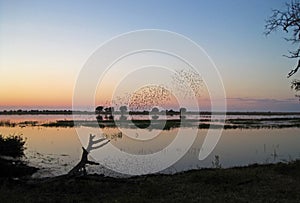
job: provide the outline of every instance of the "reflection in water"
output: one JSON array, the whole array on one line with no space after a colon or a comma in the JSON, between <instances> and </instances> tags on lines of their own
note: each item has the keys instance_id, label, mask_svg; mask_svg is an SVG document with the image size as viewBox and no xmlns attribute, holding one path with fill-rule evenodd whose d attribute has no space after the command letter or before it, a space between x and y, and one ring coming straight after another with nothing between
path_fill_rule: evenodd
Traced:
<instances>
[{"instance_id":1,"label":"reflection in water","mask_svg":"<svg viewBox=\"0 0 300 203\"><path fill-rule=\"evenodd\" d=\"M167 173L172 173L184 170L207 167L212 167L212 162L217 154L223 167L241 166L253 163L268 163L282 161L288 161L292 159L300 158L300 132L299 128L284 128L282 129L235 129L223 131L221 138L213 152L204 161L199 161L198 157L200 149L206 134L207 130L199 130L196 140L185 156L174 165L163 172ZM75 128L57 128L35 127L26 126L28 127L0 127L0 134L5 135L14 134L20 134L27 138L25 155L30 164L42 168L34 177L61 175L68 172L78 161L81 155L81 144L76 133ZM120 150L133 154L145 154L154 153L161 150L165 150L165 147L170 144L175 137L178 129L168 130L150 133L148 129L139 129L138 131L133 129L127 129L122 132L116 128L103 128L104 136L111 140L111 143ZM89 166L88 172L95 172L107 175L115 175L113 172L100 166ZM186 136L190 136L191 128L182 129ZM179 147L175 150L179 153L184 149ZM133 138L126 135L136 135L137 137ZM137 131L135 134L130 131Z\"/></svg>"},{"instance_id":2,"label":"reflection in water","mask_svg":"<svg viewBox=\"0 0 300 203\"><path fill-rule=\"evenodd\" d=\"M79 141L74 128L53 128L31 127L13 127L0 127L0 134L6 135L13 134L17 134L21 135L26 138L26 146L25 155L30 165L36 166L41 169L36 176L54 176L59 175L65 173L71 169L76 163L78 161L81 154L81 145Z\"/></svg>"},{"instance_id":3,"label":"reflection in water","mask_svg":"<svg viewBox=\"0 0 300 203\"><path fill-rule=\"evenodd\" d=\"M39 123L43 123L54 122L58 120L74 120L73 115L0 115L0 122L6 121L10 121L12 123L18 123L28 121L36 121ZM239 115L226 115L227 119L262 119L269 118L267 119L278 118L300 118L300 114L296 114L292 115ZM86 115L88 114L84 114L80 115L76 115L76 119L78 120L89 121L97 121L96 115L92 114ZM147 120L150 118L149 115L131 115L125 118L125 120ZM186 115L186 119L210 119L211 115L201 114L199 115ZM179 115L159 115L159 119L161 120L172 119L180 119ZM114 119L116 120L120 120L120 115L115 115ZM214 116L218 119L217 115Z\"/></svg>"},{"instance_id":4,"label":"reflection in water","mask_svg":"<svg viewBox=\"0 0 300 203\"><path fill-rule=\"evenodd\" d=\"M223 167L243 166L255 163L270 163L282 161L289 161L292 159L300 158L300 148L299 150L300 142L300 128L287 128L285 129L271 129L231 130L224 130L221 138L213 152L203 161L198 161L196 158L199 152L201 144L204 138L203 136L198 136L194 144L185 157L173 166L179 171L184 170L190 166L195 168L212 167L212 162L217 154L220 158L220 162Z\"/></svg>"}]
</instances>

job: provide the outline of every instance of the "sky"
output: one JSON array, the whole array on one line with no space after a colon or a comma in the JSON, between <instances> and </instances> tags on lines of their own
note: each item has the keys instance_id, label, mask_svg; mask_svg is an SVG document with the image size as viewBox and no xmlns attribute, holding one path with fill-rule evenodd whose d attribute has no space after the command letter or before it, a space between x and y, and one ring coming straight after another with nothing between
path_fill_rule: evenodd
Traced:
<instances>
[{"instance_id":1,"label":"sky","mask_svg":"<svg viewBox=\"0 0 300 203\"><path fill-rule=\"evenodd\" d=\"M181 34L189 38L201 46L213 61L221 74L227 98L228 110L241 111L300 111L300 104L294 93L290 88L290 80L285 77L290 69L294 67L297 62L282 56L294 47L283 39L284 33L278 31L267 37L263 34L265 21L271 14L273 8L284 8L285 1L263 0L234 0L214 1L194 0L196 1L156 0L141 1L135 0L111 0L107 1L95 0L80 1L54 0L25 0L0 0L0 109L39 108L58 109L65 108L70 109L72 105L73 90L78 74L88 59L103 43L120 34L141 29L158 29L167 30Z\"/></svg>"}]
</instances>

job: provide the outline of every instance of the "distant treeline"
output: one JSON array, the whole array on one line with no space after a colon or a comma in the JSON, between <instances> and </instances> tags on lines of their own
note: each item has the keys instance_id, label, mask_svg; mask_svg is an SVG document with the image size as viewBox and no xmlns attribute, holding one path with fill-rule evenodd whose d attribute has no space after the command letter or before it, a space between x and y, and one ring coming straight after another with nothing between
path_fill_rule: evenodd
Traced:
<instances>
[{"instance_id":1,"label":"distant treeline","mask_svg":"<svg viewBox=\"0 0 300 203\"><path fill-rule=\"evenodd\" d=\"M300 112L225 112L226 115L242 115L265 116L270 116L289 115L300 115ZM219 112L201 111L200 112L194 111L188 111L184 112L184 115L213 115L211 114L218 115L224 115L224 112ZM155 113L159 115L165 115L163 114L170 115L180 115L180 111L166 110L165 110ZM153 112L149 111L129 111L128 114L131 115L144 115L153 114ZM116 114L120 114L120 112L118 110L117 112L113 112ZM106 112L102 113L105 114L105 113Z\"/></svg>"},{"instance_id":2,"label":"distant treeline","mask_svg":"<svg viewBox=\"0 0 300 203\"><path fill-rule=\"evenodd\" d=\"M4 111L0 111L0 115L63 115L80 114L85 115L102 114L106 114L111 112L84 111L61 110L2 110ZM270 112L226 112L226 115L262 115L269 116L288 115L300 115L300 112L272 112L268 111ZM188 115L222 115L225 113L223 112L215 112L203 111L199 112L191 111L187 111L183 114ZM169 115L180 115L180 111L175 111L171 109L172 110L165 110L158 112L155 113L159 115L162 115L164 114ZM127 113L130 115L148 115L154 113L150 111L128 111ZM114 111L113 114L123 114L119 111Z\"/></svg>"},{"instance_id":3,"label":"distant treeline","mask_svg":"<svg viewBox=\"0 0 300 203\"><path fill-rule=\"evenodd\" d=\"M63 110L3 110L5 111L0 111L0 115L63 115L80 114L94 114L94 112L85 111L81 111Z\"/></svg>"}]
</instances>

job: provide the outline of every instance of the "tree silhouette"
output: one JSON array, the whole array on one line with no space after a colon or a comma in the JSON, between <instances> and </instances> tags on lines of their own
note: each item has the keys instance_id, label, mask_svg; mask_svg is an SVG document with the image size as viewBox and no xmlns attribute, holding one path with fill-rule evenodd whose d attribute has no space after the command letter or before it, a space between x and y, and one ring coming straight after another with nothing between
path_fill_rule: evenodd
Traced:
<instances>
[{"instance_id":1,"label":"tree silhouette","mask_svg":"<svg viewBox=\"0 0 300 203\"><path fill-rule=\"evenodd\" d=\"M108 107L104 109L106 115L109 120L113 120L114 107Z\"/></svg>"},{"instance_id":2,"label":"tree silhouette","mask_svg":"<svg viewBox=\"0 0 300 203\"><path fill-rule=\"evenodd\" d=\"M152 118L155 120L156 120L160 117L157 115L159 113L159 109L156 107L155 107L151 110L151 114L153 114Z\"/></svg>"},{"instance_id":3,"label":"tree silhouette","mask_svg":"<svg viewBox=\"0 0 300 203\"><path fill-rule=\"evenodd\" d=\"M167 111L169 110L166 111L167 115L173 116L176 112L172 109L171 110Z\"/></svg>"},{"instance_id":4,"label":"tree silhouette","mask_svg":"<svg viewBox=\"0 0 300 203\"><path fill-rule=\"evenodd\" d=\"M289 55L283 55L285 56L293 59L300 58L300 45L299 47L300 39L300 4L299 0L293 0L289 3L285 3L285 10L282 10L274 9L272 14L266 21L265 29L265 33L267 36L278 29L282 29L283 31L287 33L288 37L284 39L297 47L294 51L289 51ZM296 79L295 78L292 82L291 88L299 92L300 88L300 80ZM298 60L298 65L288 73L287 77L289 78L297 72L300 66L300 60Z\"/></svg>"},{"instance_id":5,"label":"tree silhouette","mask_svg":"<svg viewBox=\"0 0 300 203\"><path fill-rule=\"evenodd\" d=\"M127 107L126 106L122 106L118 109L120 110L122 117L127 111Z\"/></svg>"},{"instance_id":6,"label":"tree silhouette","mask_svg":"<svg viewBox=\"0 0 300 203\"><path fill-rule=\"evenodd\" d=\"M102 106L97 106L95 110L96 114L101 114L103 111L104 107Z\"/></svg>"},{"instance_id":7,"label":"tree silhouette","mask_svg":"<svg viewBox=\"0 0 300 203\"><path fill-rule=\"evenodd\" d=\"M121 120L125 120L128 118L124 115L127 111L127 106L121 106L119 109L121 113L120 121Z\"/></svg>"},{"instance_id":8,"label":"tree silhouette","mask_svg":"<svg viewBox=\"0 0 300 203\"><path fill-rule=\"evenodd\" d=\"M181 119L185 119L186 118L185 114L187 110L186 108L180 108L179 112L180 110L180 117Z\"/></svg>"}]
</instances>

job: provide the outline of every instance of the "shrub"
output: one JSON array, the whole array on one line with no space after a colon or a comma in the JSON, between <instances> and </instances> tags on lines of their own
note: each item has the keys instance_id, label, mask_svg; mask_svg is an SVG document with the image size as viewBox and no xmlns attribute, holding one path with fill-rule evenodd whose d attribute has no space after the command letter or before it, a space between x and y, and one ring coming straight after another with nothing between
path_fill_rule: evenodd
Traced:
<instances>
[{"instance_id":1,"label":"shrub","mask_svg":"<svg viewBox=\"0 0 300 203\"><path fill-rule=\"evenodd\" d=\"M22 157L24 154L25 146L25 139L19 135L12 135L5 137L1 135L0 136L0 155L5 156L10 156L15 158L20 157Z\"/></svg>"}]
</instances>

